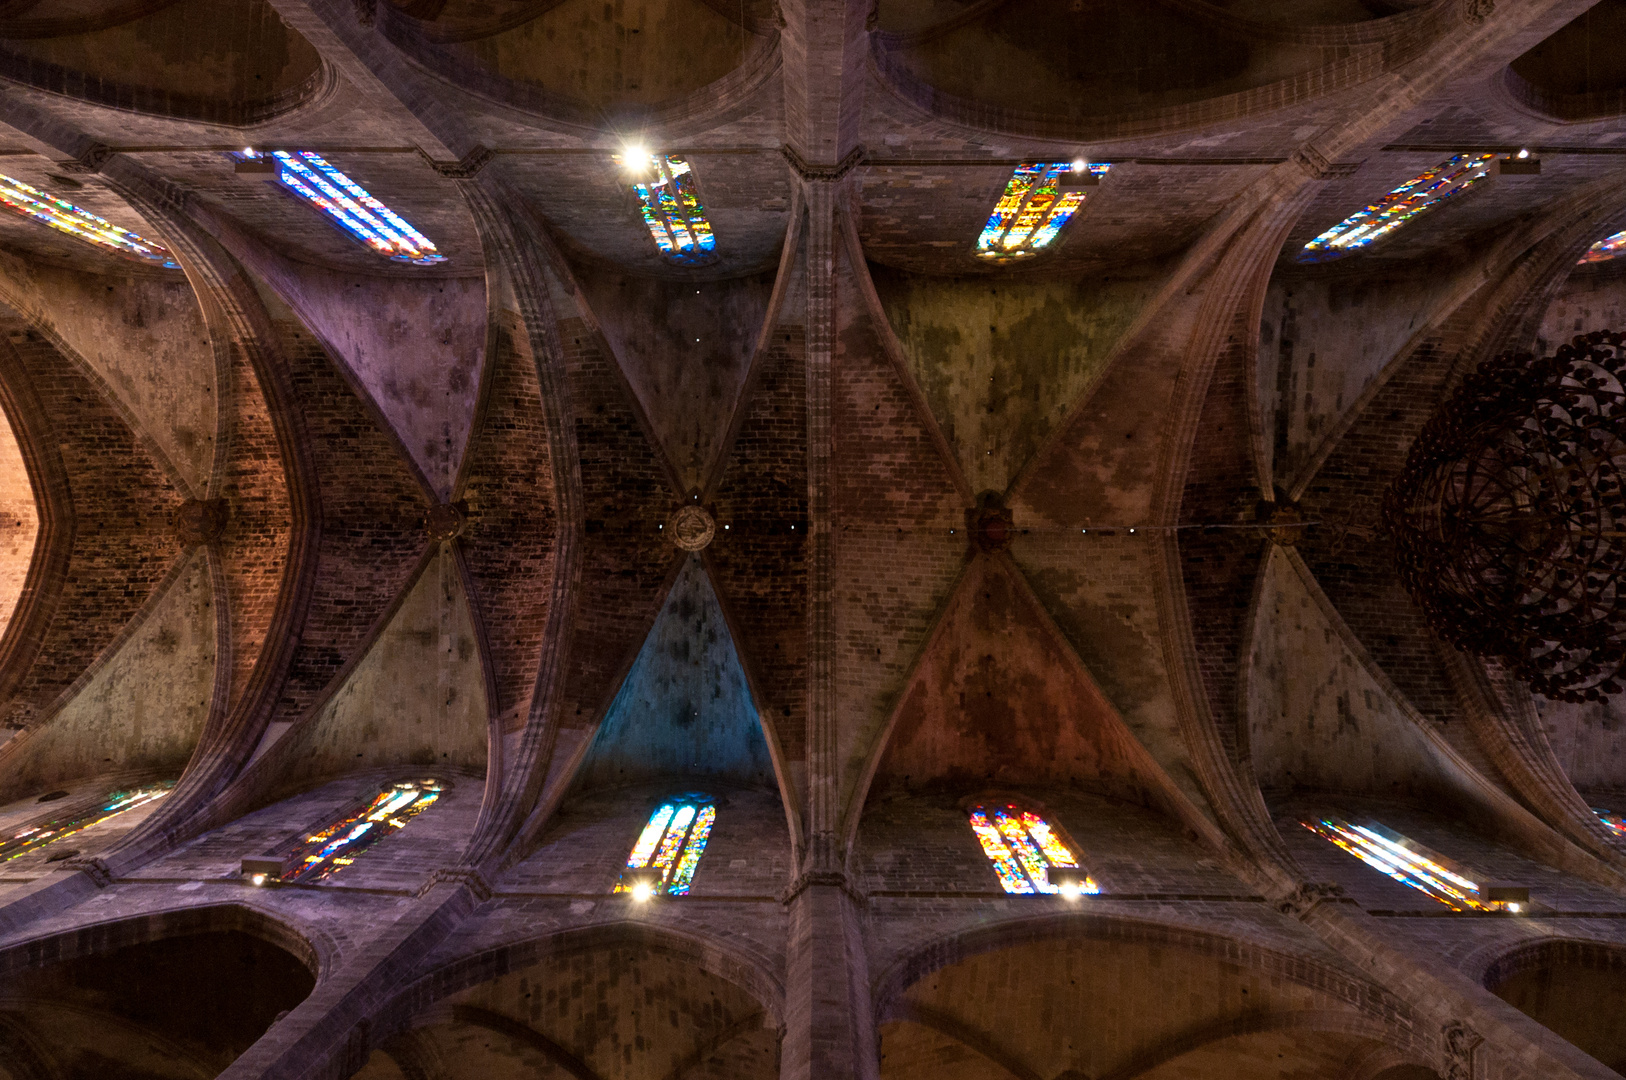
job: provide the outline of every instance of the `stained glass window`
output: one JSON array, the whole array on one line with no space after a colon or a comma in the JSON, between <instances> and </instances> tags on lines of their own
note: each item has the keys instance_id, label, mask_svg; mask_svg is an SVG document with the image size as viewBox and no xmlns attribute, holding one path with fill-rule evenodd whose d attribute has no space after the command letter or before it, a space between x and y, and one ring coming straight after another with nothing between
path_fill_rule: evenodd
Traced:
<instances>
[{"instance_id":1,"label":"stained glass window","mask_svg":"<svg viewBox=\"0 0 1626 1080\"><path fill-rule=\"evenodd\" d=\"M278 182L329 217L339 227L369 248L393 260L418 265L431 265L447 261L432 241L343 172L313 151L270 151ZM231 154L237 161L261 161L267 155L251 149Z\"/></svg>"},{"instance_id":2,"label":"stained glass window","mask_svg":"<svg viewBox=\"0 0 1626 1080\"><path fill-rule=\"evenodd\" d=\"M1578 261L1577 265L1608 261L1626 252L1626 231L1621 231L1606 237L1591 245Z\"/></svg>"},{"instance_id":3,"label":"stained glass window","mask_svg":"<svg viewBox=\"0 0 1626 1080\"><path fill-rule=\"evenodd\" d=\"M94 803L73 808L64 807L55 816L34 822L10 836L0 839L0 862L6 862L36 850L46 845L83 831L128 811L155 801L167 795L174 787L174 780L112 791Z\"/></svg>"},{"instance_id":4,"label":"stained glass window","mask_svg":"<svg viewBox=\"0 0 1626 1080\"><path fill-rule=\"evenodd\" d=\"M629 153L615 156L615 161L628 175L638 199L642 218L660 252L667 260L682 265L701 265L715 259L716 238L699 197L695 175L685 158L666 154Z\"/></svg>"},{"instance_id":5,"label":"stained glass window","mask_svg":"<svg viewBox=\"0 0 1626 1080\"><path fill-rule=\"evenodd\" d=\"M1490 910L1492 906L1479 898L1479 886L1449 859L1375 822L1352 824L1335 815L1301 822L1306 828L1395 880L1425 894L1455 910Z\"/></svg>"},{"instance_id":6,"label":"stained glass window","mask_svg":"<svg viewBox=\"0 0 1626 1080\"><path fill-rule=\"evenodd\" d=\"M1005 892L1015 894L1057 894L1061 890L1049 880L1049 868L1054 867L1077 868L1079 863L1072 847L1042 816L1014 804L976 805L969 809L970 824ZM1080 892L1094 895L1100 891L1093 879L1086 877Z\"/></svg>"},{"instance_id":7,"label":"stained glass window","mask_svg":"<svg viewBox=\"0 0 1626 1080\"><path fill-rule=\"evenodd\" d=\"M287 883L311 883L333 875L352 863L364 852L408 824L410 820L434 804L442 794L443 786L437 779L398 782L385 787L364 805L353 808L325 827L302 837L283 857L284 870L278 880Z\"/></svg>"},{"instance_id":8,"label":"stained glass window","mask_svg":"<svg viewBox=\"0 0 1626 1080\"><path fill-rule=\"evenodd\" d=\"M1606 809L1593 807L1593 811L1606 826L1617 835L1626 836L1626 820L1620 815Z\"/></svg>"},{"instance_id":9,"label":"stained glass window","mask_svg":"<svg viewBox=\"0 0 1626 1080\"><path fill-rule=\"evenodd\" d=\"M654 891L671 895L687 894L716 817L714 801L706 794L690 793L665 802L655 810L633 846L626 863L627 871L652 867L660 872L660 886ZM620 893L630 891L630 883L623 877L613 891Z\"/></svg>"},{"instance_id":10,"label":"stained glass window","mask_svg":"<svg viewBox=\"0 0 1626 1080\"><path fill-rule=\"evenodd\" d=\"M14 212L55 230L128 258L169 269L176 269L180 266L169 251L161 245L113 224L98 216L65 200L0 173L0 202Z\"/></svg>"},{"instance_id":11,"label":"stained glass window","mask_svg":"<svg viewBox=\"0 0 1626 1080\"><path fill-rule=\"evenodd\" d=\"M1307 243L1296 261L1303 263L1321 263L1344 257L1372 244L1395 231L1418 215L1461 193L1488 176L1495 153L1456 155L1385 194L1381 199L1353 214Z\"/></svg>"},{"instance_id":12,"label":"stained glass window","mask_svg":"<svg viewBox=\"0 0 1626 1080\"><path fill-rule=\"evenodd\" d=\"M1087 189L1072 182L1082 183L1086 175L1097 182L1109 171L1110 165L1078 162L1044 163L1021 164L1014 171L979 237L975 252L978 258L991 261L1010 261L1032 257L1052 243L1065 223L1085 201Z\"/></svg>"}]
</instances>

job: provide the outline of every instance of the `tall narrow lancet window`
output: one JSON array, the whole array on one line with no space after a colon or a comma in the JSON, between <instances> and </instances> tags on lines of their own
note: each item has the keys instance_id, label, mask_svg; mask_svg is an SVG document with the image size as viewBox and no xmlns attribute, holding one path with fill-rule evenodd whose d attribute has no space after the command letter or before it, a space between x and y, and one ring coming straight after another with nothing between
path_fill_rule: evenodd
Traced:
<instances>
[{"instance_id":1,"label":"tall narrow lancet window","mask_svg":"<svg viewBox=\"0 0 1626 1080\"><path fill-rule=\"evenodd\" d=\"M1301 263L1317 263L1331 261L1356 252L1391 234L1422 213L1463 192L1490 175L1490 165L1497 155L1488 153L1456 155L1385 194L1382 198L1351 215L1306 244L1296 260Z\"/></svg>"},{"instance_id":2,"label":"tall narrow lancet window","mask_svg":"<svg viewBox=\"0 0 1626 1080\"><path fill-rule=\"evenodd\" d=\"M402 217L321 156L311 151L273 151L266 155L252 149L231 154L238 162L265 162L270 165L278 182L298 197L319 210L341 229L366 246L391 260L417 265L431 265L447 261L438 251L435 244Z\"/></svg>"},{"instance_id":3,"label":"tall narrow lancet window","mask_svg":"<svg viewBox=\"0 0 1626 1080\"><path fill-rule=\"evenodd\" d=\"M65 805L59 815L36 821L0 841L0 862L6 862L107 821L121 814L153 802L167 795L174 787L174 780L112 791L89 805Z\"/></svg>"},{"instance_id":4,"label":"tall narrow lancet window","mask_svg":"<svg viewBox=\"0 0 1626 1080\"><path fill-rule=\"evenodd\" d=\"M628 176L638 201L642 218L662 256L679 265L702 265L715 259L716 239L700 198L695 174L686 159L673 155L630 151L624 155L616 155L615 160Z\"/></svg>"},{"instance_id":5,"label":"tall narrow lancet window","mask_svg":"<svg viewBox=\"0 0 1626 1080\"><path fill-rule=\"evenodd\" d=\"M1621 231L1606 237L1592 244L1578 261L1577 265L1584 265L1612 260L1626 252L1626 231Z\"/></svg>"},{"instance_id":6,"label":"tall narrow lancet window","mask_svg":"<svg viewBox=\"0 0 1626 1080\"><path fill-rule=\"evenodd\" d=\"M322 828L304 836L283 855L283 871L279 878L282 882L305 883L319 881L340 871L367 850L407 826L412 819L438 801L444 788L438 780L400 781L385 787L362 806L354 806Z\"/></svg>"},{"instance_id":7,"label":"tall narrow lancet window","mask_svg":"<svg viewBox=\"0 0 1626 1080\"><path fill-rule=\"evenodd\" d=\"M670 895L687 895L716 817L716 807L711 797L703 794L691 793L663 802L654 812L633 846L626 862L626 871L651 867L660 872L660 881L654 892ZM624 874L613 890L618 893L631 891L632 885Z\"/></svg>"},{"instance_id":8,"label":"tall narrow lancet window","mask_svg":"<svg viewBox=\"0 0 1626 1080\"><path fill-rule=\"evenodd\" d=\"M72 203L6 175L0 173L0 202L13 212L92 245L133 260L170 269L179 267L172 254L161 245L120 227Z\"/></svg>"},{"instance_id":9,"label":"tall narrow lancet window","mask_svg":"<svg viewBox=\"0 0 1626 1080\"><path fill-rule=\"evenodd\" d=\"M1012 803L990 803L971 806L969 813L971 827L1006 893L1017 894L1059 894L1061 889L1050 881L1050 868L1079 868L1075 846L1039 814ZM1078 891L1089 894L1099 893L1099 886L1087 876Z\"/></svg>"},{"instance_id":10,"label":"tall narrow lancet window","mask_svg":"<svg viewBox=\"0 0 1626 1080\"><path fill-rule=\"evenodd\" d=\"M1062 227L1085 201L1087 186L1097 183L1110 169L1110 165L1079 162L1041 163L1020 164L1014 171L978 239L975 253L978 258L990 261L1014 261L1034 256L1053 243Z\"/></svg>"},{"instance_id":11,"label":"tall narrow lancet window","mask_svg":"<svg viewBox=\"0 0 1626 1080\"><path fill-rule=\"evenodd\" d=\"M1402 884L1419 891L1454 910L1489 910L1493 906L1480 898L1480 886L1449 859L1398 833L1372 821L1353 824L1334 815L1301 822L1307 829Z\"/></svg>"}]
</instances>

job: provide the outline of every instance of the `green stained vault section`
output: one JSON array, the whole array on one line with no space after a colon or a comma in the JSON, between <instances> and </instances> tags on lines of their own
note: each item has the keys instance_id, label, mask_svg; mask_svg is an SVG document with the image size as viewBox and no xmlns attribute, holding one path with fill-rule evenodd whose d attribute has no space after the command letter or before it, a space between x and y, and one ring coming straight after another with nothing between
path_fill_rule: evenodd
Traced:
<instances>
[{"instance_id":1,"label":"green stained vault section","mask_svg":"<svg viewBox=\"0 0 1626 1080\"><path fill-rule=\"evenodd\" d=\"M743 786L772 787L776 784L767 747L743 669L715 593L699 557L691 556L683 567L595 737L577 777L578 791L670 779L716 780Z\"/></svg>"}]
</instances>

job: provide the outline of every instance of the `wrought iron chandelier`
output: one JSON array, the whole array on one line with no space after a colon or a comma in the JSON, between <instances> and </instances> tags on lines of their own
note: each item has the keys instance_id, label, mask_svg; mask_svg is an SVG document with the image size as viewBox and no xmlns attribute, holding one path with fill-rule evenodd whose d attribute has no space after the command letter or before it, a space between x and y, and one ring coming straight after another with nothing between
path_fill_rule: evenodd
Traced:
<instances>
[{"instance_id":1,"label":"wrought iron chandelier","mask_svg":"<svg viewBox=\"0 0 1626 1080\"><path fill-rule=\"evenodd\" d=\"M1626 561L1626 384L1626 333L1599 331L1576 339L1547 358L1507 354L1482 364L1426 424L1383 504L1384 524L1396 543L1400 576L1436 630L1458 649L1500 660L1534 691L1552 699L1583 702L1619 692L1626 679L1626 599L1620 581Z\"/></svg>"}]
</instances>

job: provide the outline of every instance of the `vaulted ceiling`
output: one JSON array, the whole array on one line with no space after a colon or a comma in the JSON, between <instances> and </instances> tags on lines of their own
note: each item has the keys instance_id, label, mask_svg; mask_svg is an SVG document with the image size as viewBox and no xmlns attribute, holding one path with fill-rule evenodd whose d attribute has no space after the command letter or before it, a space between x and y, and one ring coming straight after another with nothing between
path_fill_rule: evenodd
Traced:
<instances>
[{"instance_id":1,"label":"vaulted ceiling","mask_svg":"<svg viewBox=\"0 0 1626 1080\"><path fill-rule=\"evenodd\" d=\"M1423 423L1468 369L1504 349L1551 350L1577 332L1626 326L1626 258L1576 266L1591 243L1626 228L1626 2L1443 0L880 0L875 5L748 0L8 0L0 5L0 172L167 246L179 268L131 259L0 208L0 748L0 804L140 777L180 778L162 808L92 853L117 877L259 809L346 778L428 767L468 778L469 809L439 859L497 881L628 790L704 781L763 811L784 874L847 873L904 834L909 811L994 787L1130 803L1255 892L1285 896L1308 880L1294 819L1304 805L1384 801L1454 820L1603 889L1626 889L1626 855L1588 806L1626 797L1621 703L1556 704L1442 644L1400 584L1377 508ZM234 151L316 150L433 241L445 261L415 266L381 257ZM1296 257L1313 237L1446 157L1526 150L1540 173L1494 176L1348 258L1307 265ZM1017 263L975 259L974 242L1018 164L1081 159L1112 164L1048 251ZM661 257L618 154L686 159L716 235L716 259L691 267ZM948 976L898 1006L883 1051L950 1038L919 1019L954 997ZM450 1007L435 1053L455 1056L499 1007L495 983ZM1306 1075L1366 1052L1348 1030L1302 1053ZM698 551L674 542L679 507L703 507L716 531ZM762 1027L744 997L687 1033ZM1086 1054L1022 1068L1120 1076ZM1243 1058L1300 1037L1238 1030Z\"/></svg>"}]
</instances>

